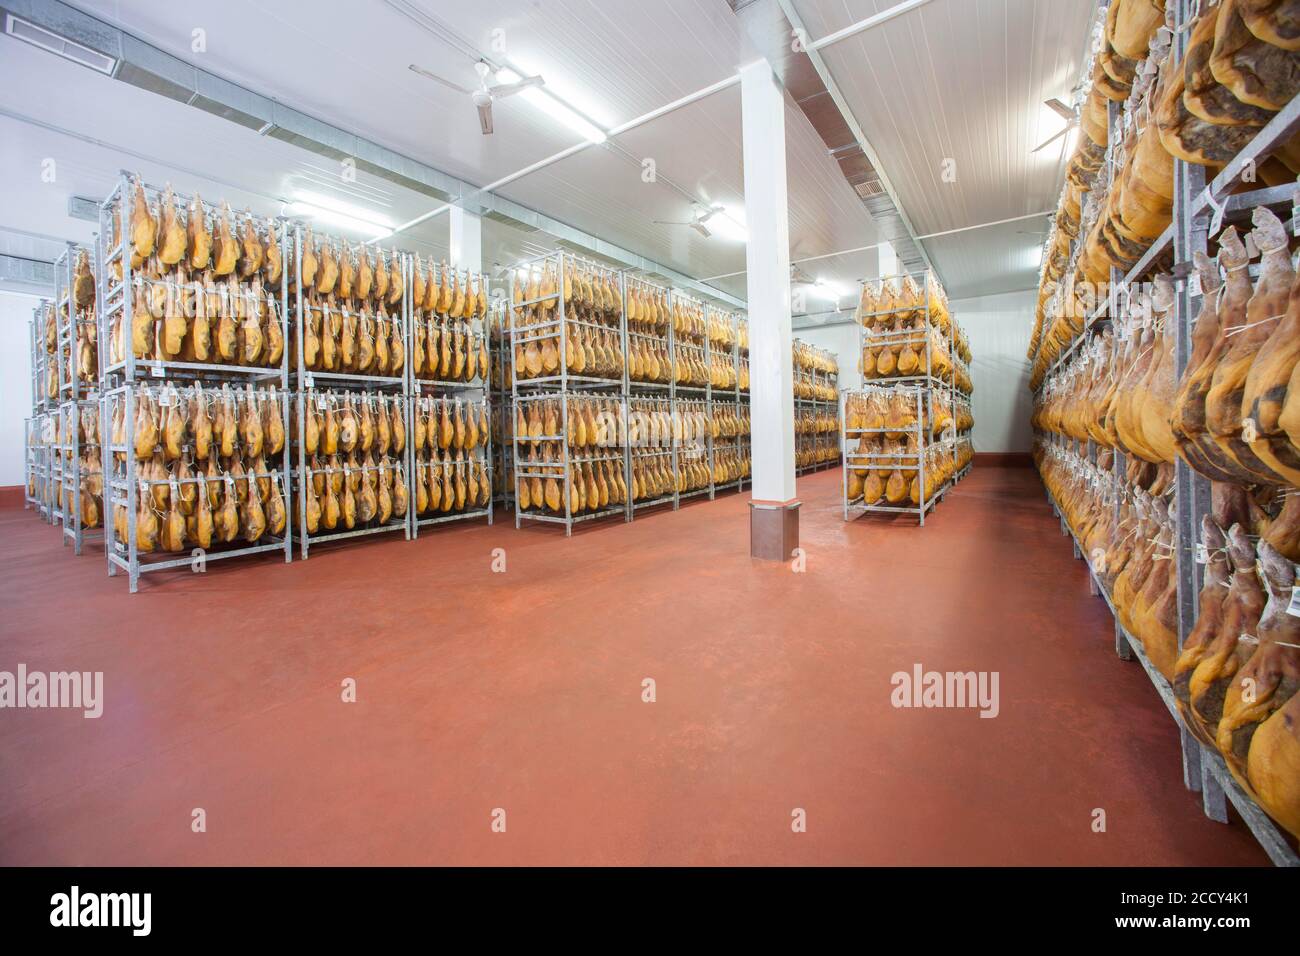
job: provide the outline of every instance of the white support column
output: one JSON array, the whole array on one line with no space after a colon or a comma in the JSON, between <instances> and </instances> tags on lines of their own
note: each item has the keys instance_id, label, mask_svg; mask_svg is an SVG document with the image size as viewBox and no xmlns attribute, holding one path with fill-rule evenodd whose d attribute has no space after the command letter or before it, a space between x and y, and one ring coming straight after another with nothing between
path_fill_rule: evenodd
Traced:
<instances>
[{"instance_id":1,"label":"white support column","mask_svg":"<svg viewBox=\"0 0 1300 956\"><path fill-rule=\"evenodd\" d=\"M466 269L476 273L482 271L481 216L460 206L452 206L449 210L450 244L450 255L452 264L458 269Z\"/></svg>"},{"instance_id":2,"label":"white support column","mask_svg":"<svg viewBox=\"0 0 1300 956\"><path fill-rule=\"evenodd\" d=\"M795 479L795 452L786 157L783 92L767 60L760 60L741 70L743 150L746 222L749 235L746 254L750 352L752 448L751 555L785 561L798 544L798 518Z\"/></svg>"},{"instance_id":3,"label":"white support column","mask_svg":"<svg viewBox=\"0 0 1300 956\"><path fill-rule=\"evenodd\" d=\"M894 276L900 273L900 267L895 250L889 242L882 242L878 250L879 271L878 275L883 277Z\"/></svg>"}]
</instances>

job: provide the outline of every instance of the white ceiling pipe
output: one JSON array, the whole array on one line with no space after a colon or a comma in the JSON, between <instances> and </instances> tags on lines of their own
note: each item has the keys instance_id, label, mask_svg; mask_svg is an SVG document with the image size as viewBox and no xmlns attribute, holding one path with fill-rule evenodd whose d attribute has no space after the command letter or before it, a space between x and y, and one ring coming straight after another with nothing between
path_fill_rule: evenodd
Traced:
<instances>
[{"instance_id":1,"label":"white ceiling pipe","mask_svg":"<svg viewBox=\"0 0 1300 956\"><path fill-rule=\"evenodd\" d=\"M905 1L865 19L845 27L809 44L808 49L818 50L847 38L875 27L930 2L930 0L905 0Z\"/></svg>"},{"instance_id":2,"label":"white ceiling pipe","mask_svg":"<svg viewBox=\"0 0 1300 956\"><path fill-rule=\"evenodd\" d=\"M607 138L615 137L739 83L742 73L738 72L606 131ZM896 6L866 18L810 44L807 48L815 50L883 23L926 3L931 0L906 0ZM518 171L480 188L468 198L501 188L597 144L585 141L536 162ZM446 204L394 228L394 235L450 210L452 204Z\"/></svg>"}]
</instances>

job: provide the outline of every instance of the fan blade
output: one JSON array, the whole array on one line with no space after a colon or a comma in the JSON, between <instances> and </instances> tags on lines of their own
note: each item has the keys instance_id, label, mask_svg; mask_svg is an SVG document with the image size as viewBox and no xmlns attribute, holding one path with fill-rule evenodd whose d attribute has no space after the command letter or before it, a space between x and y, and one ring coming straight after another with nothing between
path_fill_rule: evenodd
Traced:
<instances>
[{"instance_id":1,"label":"fan blade","mask_svg":"<svg viewBox=\"0 0 1300 956\"><path fill-rule=\"evenodd\" d=\"M413 72L439 83L447 87L463 94L470 95L472 91L414 64L410 64L409 69Z\"/></svg>"},{"instance_id":2,"label":"fan blade","mask_svg":"<svg viewBox=\"0 0 1300 956\"><path fill-rule=\"evenodd\" d=\"M486 103L477 105L477 109L482 133L484 135L489 135L493 133L493 118L491 100Z\"/></svg>"},{"instance_id":3,"label":"fan blade","mask_svg":"<svg viewBox=\"0 0 1300 956\"><path fill-rule=\"evenodd\" d=\"M690 223L690 226L701 234L705 238L709 238L711 234L710 230L705 226L703 220L700 220Z\"/></svg>"},{"instance_id":4,"label":"fan blade","mask_svg":"<svg viewBox=\"0 0 1300 956\"><path fill-rule=\"evenodd\" d=\"M1073 125L1069 125L1031 151L1032 153L1036 153L1045 148L1056 140L1067 134L1073 127Z\"/></svg>"},{"instance_id":5,"label":"fan blade","mask_svg":"<svg viewBox=\"0 0 1300 956\"><path fill-rule=\"evenodd\" d=\"M510 96L529 88L542 86L544 82L541 76L532 76L516 82L491 86L487 91L494 99L498 99Z\"/></svg>"},{"instance_id":6,"label":"fan blade","mask_svg":"<svg viewBox=\"0 0 1300 956\"><path fill-rule=\"evenodd\" d=\"M1075 112L1058 98L1054 97L1044 102L1047 106L1067 120L1071 121L1075 120Z\"/></svg>"}]
</instances>

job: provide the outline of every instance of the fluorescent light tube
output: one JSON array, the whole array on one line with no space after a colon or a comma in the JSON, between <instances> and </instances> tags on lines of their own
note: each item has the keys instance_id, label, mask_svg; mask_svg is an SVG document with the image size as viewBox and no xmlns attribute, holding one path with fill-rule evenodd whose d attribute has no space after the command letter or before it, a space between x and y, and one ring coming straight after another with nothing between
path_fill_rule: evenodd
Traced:
<instances>
[{"instance_id":1,"label":"fluorescent light tube","mask_svg":"<svg viewBox=\"0 0 1300 956\"><path fill-rule=\"evenodd\" d=\"M748 241L749 236L743 213L734 207L728 206L706 219L705 225L710 231L724 238L744 243Z\"/></svg>"},{"instance_id":2,"label":"fluorescent light tube","mask_svg":"<svg viewBox=\"0 0 1300 956\"><path fill-rule=\"evenodd\" d=\"M363 233L375 239L382 239L392 234L392 222L367 208L353 205L324 194L300 190L295 195L295 200L288 208L288 214L307 216L325 223Z\"/></svg>"},{"instance_id":3,"label":"fluorescent light tube","mask_svg":"<svg viewBox=\"0 0 1300 956\"><path fill-rule=\"evenodd\" d=\"M823 278L819 277L811 287L813 292L823 298L828 300L837 301L843 296L843 290L836 285Z\"/></svg>"},{"instance_id":4,"label":"fluorescent light tube","mask_svg":"<svg viewBox=\"0 0 1300 956\"><path fill-rule=\"evenodd\" d=\"M593 143L603 143L607 138L605 132L587 120L563 101L543 87L529 87L517 94L535 108L545 113ZM523 78L513 69L504 66L494 75L499 83L515 83Z\"/></svg>"}]
</instances>

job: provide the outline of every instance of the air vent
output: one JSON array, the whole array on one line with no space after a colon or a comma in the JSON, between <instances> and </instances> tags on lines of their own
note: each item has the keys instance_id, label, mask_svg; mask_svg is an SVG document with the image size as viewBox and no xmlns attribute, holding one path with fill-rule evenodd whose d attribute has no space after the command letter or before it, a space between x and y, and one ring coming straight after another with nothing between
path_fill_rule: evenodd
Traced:
<instances>
[{"instance_id":1,"label":"air vent","mask_svg":"<svg viewBox=\"0 0 1300 956\"><path fill-rule=\"evenodd\" d=\"M865 199L875 196L884 195L884 189L882 183L878 180L869 180L854 185L854 188L860 198Z\"/></svg>"},{"instance_id":2,"label":"air vent","mask_svg":"<svg viewBox=\"0 0 1300 956\"><path fill-rule=\"evenodd\" d=\"M113 58L11 14L6 14L5 33L17 39L111 77L118 62Z\"/></svg>"}]
</instances>

